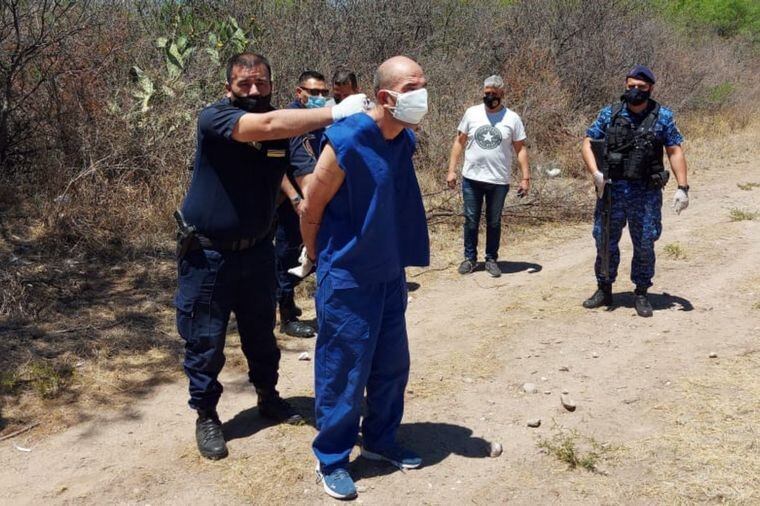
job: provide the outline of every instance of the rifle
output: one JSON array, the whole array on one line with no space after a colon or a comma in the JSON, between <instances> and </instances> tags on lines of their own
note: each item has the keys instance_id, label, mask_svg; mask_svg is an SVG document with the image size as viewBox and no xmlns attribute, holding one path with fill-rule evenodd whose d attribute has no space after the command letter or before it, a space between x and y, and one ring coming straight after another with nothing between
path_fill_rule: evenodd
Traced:
<instances>
[{"instance_id":1,"label":"rifle","mask_svg":"<svg viewBox=\"0 0 760 506\"><path fill-rule=\"evenodd\" d=\"M607 162L606 143L606 139L591 139L591 148L598 168L604 176L605 183L603 193L599 198L602 199L601 219L602 225L602 242L600 254L601 264L601 273L605 280L605 282L609 282L610 268L610 223L612 202L611 185L611 180L609 176L609 168Z\"/></svg>"}]
</instances>

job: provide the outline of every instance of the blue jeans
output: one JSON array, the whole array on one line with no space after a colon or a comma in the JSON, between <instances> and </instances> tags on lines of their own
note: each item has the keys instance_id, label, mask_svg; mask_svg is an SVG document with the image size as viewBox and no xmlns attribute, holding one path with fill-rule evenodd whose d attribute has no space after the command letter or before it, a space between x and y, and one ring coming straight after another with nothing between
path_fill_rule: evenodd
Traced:
<instances>
[{"instance_id":1,"label":"blue jeans","mask_svg":"<svg viewBox=\"0 0 760 506\"><path fill-rule=\"evenodd\" d=\"M485 259L497 261L500 241L501 225L501 216L505 200L510 186L483 182L462 178L462 188L464 204L464 258L475 262L477 258L478 230L484 199L486 206L486 252Z\"/></svg>"}]
</instances>

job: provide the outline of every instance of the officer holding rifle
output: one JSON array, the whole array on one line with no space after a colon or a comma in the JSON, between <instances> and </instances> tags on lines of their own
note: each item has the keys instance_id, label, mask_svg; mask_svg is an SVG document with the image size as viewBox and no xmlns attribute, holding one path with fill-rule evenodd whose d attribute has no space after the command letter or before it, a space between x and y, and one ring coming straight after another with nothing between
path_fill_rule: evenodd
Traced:
<instances>
[{"instance_id":1,"label":"officer holding rifle","mask_svg":"<svg viewBox=\"0 0 760 506\"><path fill-rule=\"evenodd\" d=\"M631 270L631 279L635 286L635 308L638 316L652 317L652 305L646 296L656 269L654 243L660 236L662 228L661 220L662 192L670 177L663 164L663 152L667 154L671 169L677 181L677 188L671 205L677 215L689 205L686 160L681 146L683 139L675 124L673 112L650 98L656 81L653 73L647 66L635 65L625 77L625 90L620 102L603 108L595 121L586 132L582 149L583 160L594 181L598 195L593 231L597 249L595 271L598 288L592 296L582 303L588 309L613 305L612 286L616 279L620 257L619 242L623 229L627 223L634 249Z\"/></svg>"}]
</instances>

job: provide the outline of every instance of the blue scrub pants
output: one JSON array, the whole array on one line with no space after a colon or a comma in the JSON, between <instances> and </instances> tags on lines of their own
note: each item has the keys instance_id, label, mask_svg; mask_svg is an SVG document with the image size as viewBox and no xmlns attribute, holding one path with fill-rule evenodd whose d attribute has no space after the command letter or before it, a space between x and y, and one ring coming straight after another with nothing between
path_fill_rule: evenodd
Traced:
<instances>
[{"instance_id":1,"label":"blue scrub pants","mask_svg":"<svg viewBox=\"0 0 760 506\"><path fill-rule=\"evenodd\" d=\"M275 322L275 280L273 247L271 241L264 241L256 246L240 252L223 252L199 249L187 253L178 263L178 288L175 299L177 328L185 343L184 368L189 380L190 408L208 410L215 409L223 389L217 378L225 362L224 349L227 326L231 312L235 311L242 350L248 362L250 380L257 390L273 393L277 384L280 353L273 331Z\"/></svg>"},{"instance_id":2,"label":"blue scrub pants","mask_svg":"<svg viewBox=\"0 0 760 506\"><path fill-rule=\"evenodd\" d=\"M318 434L313 443L313 449L323 472L328 474L337 468L346 466L357 438L365 388L367 396L367 410L361 426L364 446L374 451L392 447L403 415L405 390L409 373L409 356L405 317L407 298L406 280L403 274L391 282L365 285L355 288L335 289L329 274L320 281L316 296L319 328L315 354L315 406Z\"/></svg>"},{"instance_id":3,"label":"blue scrub pants","mask_svg":"<svg viewBox=\"0 0 760 506\"><path fill-rule=\"evenodd\" d=\"M633 255L631 267L631 281L639 288L650 288L655 272L655 244L662 232L661 216L662 198L662 189L648 188L645 181L616 180L612 182L612 206L610 218L610 260L609 279L605 279L601 272L601 256L597 253L595 264L595 271L598 284L612 284L616 279L620 258L619 242L621 238L623 229L627 223L633 246ZM603 204L602 200L597 200L593 231L598 253L602 246L602 224L601 215Z\"/></svg>"}]
</instances>

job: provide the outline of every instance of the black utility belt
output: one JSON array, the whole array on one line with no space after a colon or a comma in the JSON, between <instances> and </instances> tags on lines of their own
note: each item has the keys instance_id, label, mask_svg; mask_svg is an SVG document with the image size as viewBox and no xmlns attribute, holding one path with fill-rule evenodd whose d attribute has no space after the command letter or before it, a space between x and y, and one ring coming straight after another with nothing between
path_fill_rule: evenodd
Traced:
<instances>
[{"instance_id":1,"label":"black utility belt","mask_svg":"<svg viewBox=\"0 0 760 506\"><path fill-rule=\"evenodd\" d=\"M190 245L190 250L201 249L206 249L218 251L241 251L249 249L266 241L271 239L271 234L268 234L264 237L248 237L231 240L221 240L209 238L199 234L195 234L193 244Z\"/></svg>"},{"instance_id":2,"label":"black utility belt","mask_svg":"<svg viewBox=\"0 0 760 506\"><path fill-rule=\"evenodd\" d=\"M643 178L629 178L612 176L611 181L639 181L647 184L648 188L656 188L661 189L665 187L669 180L669 172L665 170L661 170L650 174Z\"/></svg>"}]
</instances>

